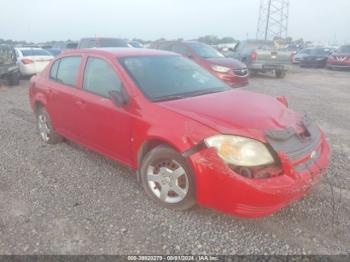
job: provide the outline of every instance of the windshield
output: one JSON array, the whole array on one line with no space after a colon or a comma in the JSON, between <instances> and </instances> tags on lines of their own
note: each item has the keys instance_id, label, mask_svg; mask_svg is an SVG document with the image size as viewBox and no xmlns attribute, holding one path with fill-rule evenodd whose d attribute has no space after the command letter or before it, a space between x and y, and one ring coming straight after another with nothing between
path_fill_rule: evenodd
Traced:
<instances>
[{"instance_id":1,"label":"windshield","mask_svg":"<svg viewBox=\"0 0 350 262\"><path fill-rule=\"evenodd\" d=\"M328 55L330 53L330 49L326 48L319 48L315 49L311 49L310 52L311 55Z\"/></svg>"},{"instance_id":2,"label":"windshield","mask_svg":"<svg viewBox=\"0 0 350 262\"><path fill-rule=\"evenodd\" d=\"M296 53L299 54L310 54L310 51L312 50L308 49L303 49L298 52Z\"/></svg>"},{"instance_id":3,"label":"windshield","mask_svg":"<svg viewBox=\"0 0 350 262\"><path fill-rule=\"evenodd\" d=\"M247 47L250 48L254 48L260 50L270 50L275 49L275 46L273 42L271 41L251 41L253 42L248 42Z\"/></svg>"},{"instance_id":4,"label":"windshield","mask_svg":"<svg viewBox=\"0 0 350 262\"><path fill-rule=\"evenodd\" d=\"M203 58L220 58L224 57L224 55L220 53L220 52L208 45L201 43L189 43L189 45L197 55Z\"/></svg>"},{"instance_id":5,"label":"windshield","mask_svg":"<svg viewBox=\"0 0 350 262\"><path fill-rule=\"evenodd\" d=\"M146 97L153 101L162 101L166 100L177 99L209 93L225 91L232 89L203 69L198 65L187 59L180 56L144 56L142 57L130 57L120 58L120 62L134 80Z\"/></svg>"},{"instance_id":6,"label":"windshield","mask_svg":"<svg viewBox=\"0 0 350 262\"><path fill-rule=\"evenodd\" d=\"M350 45L346 45L348 46L342 46L336 51L339 53L350 53Z\"/></svg>"},{"instance_id":7,"label":"windshield","mask_svg":"<svg viewBox=\"0 0 350 262\"><path fill-rule=\"evenodd\" d=\"M23 50L19 50L22 52L23 56L51 56L51 55L48 51L41 49L21 49Z\"/></svg>"},{"instance_id":8,"label":"windshield","mask_svg":"<svg viewBox=\"0 0 350 262\"><path fill-rule=\"evenodd\" d=\"M128 46L127 42L121 39L98 39L99 45L97 46L102 47L128 47Z\"/></svg>"}]
</instances>

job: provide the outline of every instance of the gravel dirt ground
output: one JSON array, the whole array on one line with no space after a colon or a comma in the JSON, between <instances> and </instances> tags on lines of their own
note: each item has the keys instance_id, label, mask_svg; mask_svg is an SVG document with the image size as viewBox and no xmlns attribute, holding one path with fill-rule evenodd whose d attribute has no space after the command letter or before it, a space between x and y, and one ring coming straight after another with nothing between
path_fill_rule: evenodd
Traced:
<instances>
[{"instance_id":1,"label":"gravel dirt ground","mask_svg":"<svg viewBox=\"0 0 350 262\"><path fill-rule=\"evenodd\" d=\"M176 212L160 207L147 198L135 178L128 169L69 141L53 146L46 145L39 139L27 95L28 81L22 80L20 86L9 88L5 86L0 86L0 254L349 254L350 248L350 72L338 72L323 70L293 68L284 79L277 79L267 76L254 77L246 89L275 96L284 95L288 97L291 108L308 113L318 120L327 135L332 150L331 163L328 175L302 200L291 205L272 216L261 219L240 219L197 206L187 212Z\"/></svg>"}]
</instances>

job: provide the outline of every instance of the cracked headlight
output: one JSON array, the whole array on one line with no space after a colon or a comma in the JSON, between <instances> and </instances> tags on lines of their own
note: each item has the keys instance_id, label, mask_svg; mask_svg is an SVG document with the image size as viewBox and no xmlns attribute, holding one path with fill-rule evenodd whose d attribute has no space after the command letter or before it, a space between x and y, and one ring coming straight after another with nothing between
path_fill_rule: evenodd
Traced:
<instances>
[{"instance_id":1,"label":"cracked headlight","mask_svg":"<svg viewBox=\"0 0 350 262\"><path fill-rule=\"evenodd\" d=\"M212 65L211 67L214 71L222 73L226 73L230 71L232 69L227 67L216 65Z\"/></svg>"},{"instance_id":2,"label":"cracked headlight","mask_svg":"<svg viewBox=\"0 0 350 262\"><path fill-rule=\"evenodd\" d=\"M265 165L274 163L274 158L264 144L256 140L238 136L226 135L217 135L205 139L205 143L208 147L212 147L216 148L218 155L226 162L233 165L238 166L247 166L245 167Z\"/></svg>"}]
</instances>

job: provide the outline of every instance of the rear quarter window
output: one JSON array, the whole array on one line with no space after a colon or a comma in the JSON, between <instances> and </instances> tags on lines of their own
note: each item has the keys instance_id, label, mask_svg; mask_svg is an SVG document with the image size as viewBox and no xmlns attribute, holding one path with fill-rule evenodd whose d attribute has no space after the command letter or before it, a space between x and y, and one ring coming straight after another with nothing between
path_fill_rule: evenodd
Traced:
<instances>
[{"instance_id":1,"label":"rear quarter window","mask_svg":"<svg viewBox=\"0 0 350 262\"><path fill-rule=\"evenodd\" d=\"M50 72L50 78L56 80L57 76L58 69L60 61L61 60L58 60L54 62L51 67Z\"/></svg>"}]
</instances>

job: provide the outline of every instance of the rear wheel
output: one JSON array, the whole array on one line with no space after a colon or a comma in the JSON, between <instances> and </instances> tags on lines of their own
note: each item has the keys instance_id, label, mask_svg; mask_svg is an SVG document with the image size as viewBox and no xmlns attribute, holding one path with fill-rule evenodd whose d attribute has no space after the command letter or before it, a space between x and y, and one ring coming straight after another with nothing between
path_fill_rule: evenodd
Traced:
<instances>
[{"instance_id":1,"label":"rear wheel","mask_svg":"<svg viewBox=\"0 0 350 262\"><path fill-rule=\"evenodd\" d=\"M256 70L249 70L249 75L250 77L254 77L258 76L258 71Z\"/></svg>"},{"instance_id":2,"label":"rear wheel","mask_svg":"<svg viewBox=\"0 0 350 262\"><path fill-rule=\"evenodd\" d=\"M60 142L63 140L62 136L61 136L55 132L52 126L51 121L49 115L45 109L44 107L40 107L37 111L36 115L37 119L37 125L41 139L46 143L49 144L55 144Z\"/></svg>"},{"instance_id":3,"label":"rear wheel","mask_svg":"<svg viewBox=\"0 0 350 262\"><path fill-rule=\"evenodd\" d=\"M19 85L19 74L17 73L14 73L10 74L7 78L7 82L9 86L12 86Z\"/></svg>"},{"instance_id":4,"label":"rear wheel","mask_svg":"<svg viewBox=\"0 0 350 262\"><path fill-rule=\"evenodd\" d=\"M276 78L284 78L286 75L286 71L282 70L275 70L275 74Z\"/></svg>"},{"instance_id":5,"label":"rear wheel","mask_svg":"<svg viewBox=\"0 0 350 262\"><path fill-rule=\"evenodd\" d=\"M148 196L164 207L179 210L183 210L191 208L195 203L195 183L192 171L188 164L186 159L173 149L167 146L162 145L152 149L144 158L140 170L141 181L144 189Z\"/></svg>"}]
</instances>

